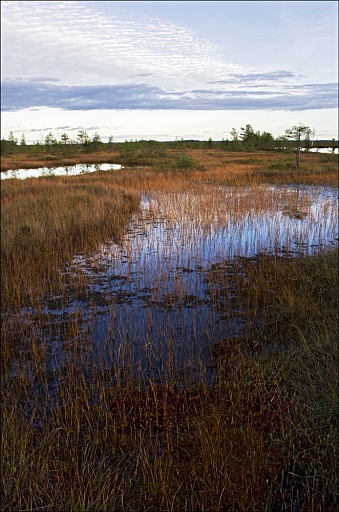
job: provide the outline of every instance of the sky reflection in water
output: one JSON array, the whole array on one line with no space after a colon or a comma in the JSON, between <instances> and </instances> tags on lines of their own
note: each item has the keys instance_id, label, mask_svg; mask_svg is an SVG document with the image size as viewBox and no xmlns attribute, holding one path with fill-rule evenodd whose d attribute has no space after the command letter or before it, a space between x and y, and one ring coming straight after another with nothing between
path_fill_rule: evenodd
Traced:
<instances>
[{"instance_id":1,"label":"sky reflection in water","mask_svg":"<svg viewBox=\"0 0 339 512\"><path fill-rule=\"evenodd\" d=\"M22 169L3 171L1 173L1 179L6 179L15 178L19 179L34 178L38 178L52 176L71 176L84 174L99 171L118 170L122 168L122 166L118 164L76 164L78 165L63 167L48 167L33 169Z\"/></svg>"},{"instance_id":2,"label":"sky reflection in water","mask_svg":"<svg viewBox=\"0 0 339 512\"><path fill-rule=\"evenodd\" d=\"M323 187L260 187L260 204L253 205L254 191L250 188L206 187L207 204L211 205L211 192L216 200L208 210L201 210L204 201L200 193L167 193L142 195L140 212L133 217L119 243L112 241L102 244L98 252L88 257L78 254L62 272L67 274L70 282L67 304L58 305L58 297L47 298L44 303L45 324L40 329L39 338L46 341L49 368L54 369L72 362L85 367L118 368L128 369L134 374L160 376L164 372L179 372L177 379L194 379L197 372L203 372L210 381L213 371L209 368L210 346L224 338L240 334L245 326L245 320L235 301L232 313L225 313L212 297L207 273L214 267L242 256L251 256L262 252L280 255L314 254L321 247L337 245L338 236L338 199L336 190ZM68 336L65 344L65 333L75 321L81 326L73 340ZM76 284L84 275L88 280L85 291L79 296ZM34 321L34 312L29 311L30 321ZM242 208L244 200L250 207L246 210ZM231 272L238 267L234 263ZM229 294L235 293L230 286Z\"/></svg>"}]
</instances>

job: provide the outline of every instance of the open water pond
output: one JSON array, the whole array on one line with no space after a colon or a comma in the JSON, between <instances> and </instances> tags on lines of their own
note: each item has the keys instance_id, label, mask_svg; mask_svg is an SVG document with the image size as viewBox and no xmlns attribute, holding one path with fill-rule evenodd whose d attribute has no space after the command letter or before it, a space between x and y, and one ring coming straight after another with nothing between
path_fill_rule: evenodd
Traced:
<instances>
[{"instance_id":1,"label":"open water pond","mask_svg":"<svg viewBox=\"0 0 339 512\"><path fill-rule=\"evenodd\" d=\"M122 168L122 166L118 164L77 164L73 166L51 167L46 167L34 169L22 169L3 171L1 173L1 179L7 179L11 178L24 179L33 177L38 178L52 176L71 176L78 175L100 171L118 170Z\"/></svg>"},{"instance_id":2,"label":"open water pond","mask_svg":"<svg viewBox=\"0 0 339 512\"><path fill-rule=\"evenodd\" d=\"M209 382L213 379L213 368L210 363L210 349L213 344L229 337L240 335L249 327L249 315L245 304L238 301L237 290L239 275L242 287L255 288L255 282L251 282L243 275L242 258L254 258L261 253L290 257L315 253L321 249L335 246L338 241L338 198L336 189L307 186L266 186L250 188L239 188L193 185L189 191L162 192L142 195L139 212L134 214L119 241L109 240L102 244L96 252L87 256L79 254L60 272L66 284L66 293L59 297L42 297L40 310L25 308L16 317L35 336L44 350L44 362L51 374L72 364L92 372L96 369L107 371L111 383L121 378L153 377L160 380L163 374L185 384L197 379Z\"/></svg>"}]
</instances>

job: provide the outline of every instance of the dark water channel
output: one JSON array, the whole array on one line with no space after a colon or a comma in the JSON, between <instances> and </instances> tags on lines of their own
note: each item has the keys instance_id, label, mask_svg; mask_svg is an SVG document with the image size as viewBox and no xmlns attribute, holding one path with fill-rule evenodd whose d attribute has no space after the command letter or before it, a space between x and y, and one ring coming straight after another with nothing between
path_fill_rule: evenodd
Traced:
<instances>
[{"instance_id":1,"label":"dark water channel","mask_svg":"<svg viewBox=\"0 0 339 512\"><path fill-rule=\"evenodd\" d=\"M143 194L139 213L134 215L119 242L111 240L102 244L96 253L86 256L78 254L61 272L67 281L66 303L62 297L44 297L41 301L41 311L24 308L18 315L22 323L33 325L36 338L45 346L45 363L51 375L71 364L90 372L98 368L108 372L112 382L124 376L162 378L163 374L185 384L201 378L211 383L214 370L210 363L210 346L230 336L241 335L246 327L245 317L238 305L232 283L238 273L242 272L240 257L250 257L262 253L291 256L314 254L320 249L336 246L338 239L338 199L336 190L322 187L286 187L262 187L256 191L250 188L207 187L203 195L195 191L176 193ZM213 292L209 276L213 270L222 267L227 283L227 311Z\"/></svg>"}]
</instances>

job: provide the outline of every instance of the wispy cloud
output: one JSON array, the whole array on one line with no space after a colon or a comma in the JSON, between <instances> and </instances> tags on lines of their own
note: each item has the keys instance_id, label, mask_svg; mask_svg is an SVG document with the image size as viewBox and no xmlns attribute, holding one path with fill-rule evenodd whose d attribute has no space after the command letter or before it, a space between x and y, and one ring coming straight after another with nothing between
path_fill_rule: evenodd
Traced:
<instances>
[{"instance_id":1,"label":"wispy cloud","mask_svg":"<svg viewBox=\"0 0 339 512\"><path fill-rule=\"evenodd\" d=\"M257 83L268 82L273 83L285 81L291 79L301 78L294 73L289 71L279 70L278 71L274 71L262 73L257 73L253 72L247 73L230 73L227 79L215 81L210 81L206 84L223 84L227 85L232 84L236 84L240 85L244 83L250 82L254 84Z\"/></svg>"},{"instance_id":2,"label":"wispy cloud","mask_svg":"<svg viewBox=\"0 0 339 512\"><path fill-rule=\"evenodd\" d=\"M113 14L114 10L102 12L95 8L97 2L57 1L2 1L2 109L7 112L28 108L50 107L71 110L126 109L194 109L207 110L264 109L299 110L333 108L337 107L337 83L311 83L311 79L292 69L277 69L273 66L262 69L248 69L225 58L229 54L222 46L203 37L199 33L188 27L172 21L144 16L137 20Z\"/></svg>"},{"instance_id":3,"label":"wispy cloud","mask_svg":"<svg viewBox=\"0 0 339 512\"><path fill-rule=\"evenodd\" d=\"M184 83L194 83L212 75L219 69L224 73L240 71L240 67L224 61L218 52L218 46L198 36L193 31L169 21L144 18L138 22L103 14L77 2L9 2L5 1L3 7L3 77L8 78L18 76L29 78L40 76L42 68L51 77L57 78L65 85L130 83L135 76L152 76L152 85L161 86L165 82L171 87L182 87Z\"/></svg>"}]
</instances>

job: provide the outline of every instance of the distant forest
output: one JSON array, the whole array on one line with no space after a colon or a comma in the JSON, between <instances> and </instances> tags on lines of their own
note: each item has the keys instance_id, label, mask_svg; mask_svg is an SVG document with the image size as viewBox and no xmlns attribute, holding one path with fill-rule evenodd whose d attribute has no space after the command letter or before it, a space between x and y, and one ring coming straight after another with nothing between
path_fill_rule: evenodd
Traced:
<instances>
[{"instance_id":1,"label":"distant forest","mask_svg":"<svg viewBox=\"0 0 339 512\"><path fill-rule=\"evenodd\" d=\"M277 151L293 150L297 145L305 150L327 148L334 150L338 147L338 143L335 139L329 140L315 140L311 139L312 131L307 127L302 126L302 139L300 135L300 127L294 127L294 133L299 133L299 140L297 136L291 137L291 130L287 130L285 135L274 138L272 134L268 132L255 131L249 123L245 128L241 128L239 132L234 128L230 131L231 138L215 141L210 138L204 141L183 138L172 141L161 142L153 140L126 140L122 142L115 142L113 136L109 137L108 142L102 142L101 137L97 132L91 138L85 130L80 130L74 140L69 137L67 133L63 133L58 141L51 131L42 141L37 141L33 144L27 144L23 133L20 140L11 132L7 139L1 138L1 155L26 154L31 156L46 153L59 155L72 156L80 152L118 151L126 157L131 156L136 152L151 156L161 156L166 149L208 149L212 148L233 151L247 151L254 150Z\"/></svg>"}]
</instances>

